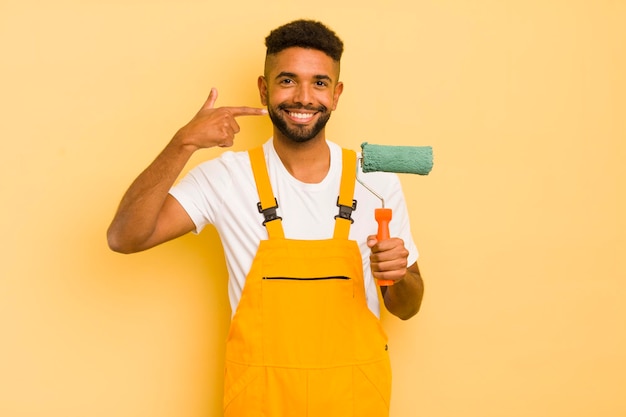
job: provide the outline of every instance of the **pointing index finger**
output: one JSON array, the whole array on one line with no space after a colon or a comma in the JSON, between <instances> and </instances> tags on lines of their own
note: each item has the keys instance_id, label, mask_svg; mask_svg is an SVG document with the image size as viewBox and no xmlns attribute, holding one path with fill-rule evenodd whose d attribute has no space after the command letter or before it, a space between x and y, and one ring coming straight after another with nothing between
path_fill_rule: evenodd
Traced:
<instances>
[{"instance_id":1,"label":"pointing index finger","mask_svg":"<svg viewBox=\"0 0 626 417\"><path fill-rule=\"evenodd\" d=\"M259 116L267 114L267 110L263 108L257 108L245 106L240 106L236 107L227 107L233 117L246 116Z\"/></svg>"}]
</instances>

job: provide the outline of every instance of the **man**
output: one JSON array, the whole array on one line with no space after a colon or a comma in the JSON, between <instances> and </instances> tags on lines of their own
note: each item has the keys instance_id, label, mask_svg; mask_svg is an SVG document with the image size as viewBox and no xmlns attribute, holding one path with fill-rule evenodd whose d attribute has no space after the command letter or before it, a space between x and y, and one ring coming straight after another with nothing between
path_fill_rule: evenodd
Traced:
<instances>
[{"instance_id":1,"label":"man","mask_svg":"<svg viewBox=\"0 0 626 417\"><path fill-rule=\"evenodd\" d=\"M324 127L335 109L344 86L339 77L343 44L336 34L319 22L301 19L274 29L266 39L267 51L264 74L257 79L260 98L267 110L247 107L215 107L218 92L213 88L205 104L191 121L179 130L151 165L133 183L123 198L108 232L109 245L115 251L126 253L141 251L192 231L199 232L206 224L214 224L223 242L229 274L229 298L234 312L227 343L224 404L225 416L388 416L391 379L386 337L379 323L379 299L374 278L393 281L393 285L380 288L385 307L393 314L406 320L418 312L424 291L402 192L396 175L385 173L360 173L370 186L383 195L387 206L394 209L390 240L376 241L374 211L381 201L354 180L357 167L356 154L326 140ZM239 129L236 117L269 115L273 123L273 137L262 146L249 152L228 152L195 168L174 187L174 183L192 154L202 148L231 146Z\"/></svg>"}]
</instances>

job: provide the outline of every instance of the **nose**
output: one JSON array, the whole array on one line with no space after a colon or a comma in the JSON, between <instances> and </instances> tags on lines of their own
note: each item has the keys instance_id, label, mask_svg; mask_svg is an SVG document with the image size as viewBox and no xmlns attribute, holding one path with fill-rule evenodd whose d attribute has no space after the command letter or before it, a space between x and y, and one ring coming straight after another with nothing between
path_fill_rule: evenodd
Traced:
<instances>
[{"instance_id":1,"label":"nose","mask_svg":"<svg viewBox=\"0 0 626 417\"><path fill-rule=\"evenodd\" d=\"M295 102L304 105L302 106L307 106L312 104L312 99L313 95L311 86L307 84L299 84L297 87L294 98Z\"/></svg>"}]
</instances>

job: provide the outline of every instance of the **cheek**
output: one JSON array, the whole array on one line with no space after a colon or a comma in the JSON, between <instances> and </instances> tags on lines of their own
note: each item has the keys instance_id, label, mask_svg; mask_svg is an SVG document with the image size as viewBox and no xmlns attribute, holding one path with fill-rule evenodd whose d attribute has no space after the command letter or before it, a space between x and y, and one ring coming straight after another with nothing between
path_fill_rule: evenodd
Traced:
<instances>
[{"instance_id":1,"label":"cheek","mask_svg":"<svg viewBox=\"0 0 626 417\"><path fill-rule=\"evenodd\" d=\"M275 91L268 91L266 95L266 101L268 105L273 106L277 106L283 103L288 102L289 102L289 96L283 92L274 90Z\"/></svg>"},{"instance_id":2,"label":"cheek","mask_svg":"<svg viewBox=\"0 0 626 417\"><path fill-rule=\"evenodd\" d=\"M331 95L328 99L328 102L327 107L332 110L336 110L338 100L338 96Z\"/></svg>"}]
</instances>

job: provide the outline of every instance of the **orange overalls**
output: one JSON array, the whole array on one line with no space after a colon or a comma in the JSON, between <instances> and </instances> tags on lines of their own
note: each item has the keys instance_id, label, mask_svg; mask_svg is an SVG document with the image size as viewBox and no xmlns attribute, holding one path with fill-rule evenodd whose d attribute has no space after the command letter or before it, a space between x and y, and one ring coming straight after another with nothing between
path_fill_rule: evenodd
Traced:
<instances>
[{"instance_id":1,"label":"orange overalls","mask_svg":"<svg viewBox=\"0 0 626 417\"><path fill-rule=\"evenodd\" d=\"M276 202L271 188L262 147L249 152L260 200L259 209L265 216L269 240L261 241L247 278L238 307L233 317L227 341L225 374L224 417L388 417L391 386L391 372L387 348L387 338L378 319L367 307L363 278L362 259L357 243L348 239L355 181L356 157L354 151L344 149L341 185L338 205L344 212L336 217L334 237L326 240L294 240L284 238L281 220L275 213Z\"/></svg>"}]
</instances>

